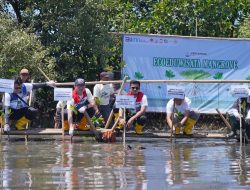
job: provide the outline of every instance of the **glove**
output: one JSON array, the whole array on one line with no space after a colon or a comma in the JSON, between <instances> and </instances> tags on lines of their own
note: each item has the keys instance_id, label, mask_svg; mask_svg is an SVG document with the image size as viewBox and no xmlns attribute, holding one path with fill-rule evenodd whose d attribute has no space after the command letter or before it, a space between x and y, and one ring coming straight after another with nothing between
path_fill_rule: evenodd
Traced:
<instances>
[{"instance_id":1,"label":"glove","mask_svg":"<svg viewBox=\"0 0 250 190\"><path fill-rule=\"evenodd\" d=\"M74 128L72 127L70 127L69 131L69 135L72 136L74 135Z\"/></svg>"},{"instance_id":2,"label":"glove","mask_svg":"<svg viewBox=\"0 0 250 190\"><path fill-rule=\"evenodd\" d=\"M46 85L51 87L54 88L55 86L55 82L53 81L48 81L50 82L46 82Z\"/></svg>"},{"instance_id":3,"label":"glove","mask_svg":"<svg viewBox=\"0 0 250 190\"><path fill-rule=\"evenodd\" d=\"M10 127L9 124L5 124L4 127L4 132L8 133L10 131Z\"/></svg>"},{"instance_id":4,"label":"glove","mask_svg":"<svg viewBox=\"0 0 250 190\"><path fill-rule=\"evenodd\" d=\"M83 106L78 110L80 113L84 113L86 111L87 107L88 106Z\"/></svg>"}]
</instances>

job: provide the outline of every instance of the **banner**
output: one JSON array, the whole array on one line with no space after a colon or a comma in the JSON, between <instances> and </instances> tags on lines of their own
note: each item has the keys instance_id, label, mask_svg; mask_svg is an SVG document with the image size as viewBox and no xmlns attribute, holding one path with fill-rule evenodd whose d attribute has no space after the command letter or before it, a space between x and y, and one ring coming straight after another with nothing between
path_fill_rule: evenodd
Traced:
<instances>
[{"instance_id":1,"label":"banner","mask_svg":"<svg viewBox=\"0 0 250 190\"><path fill-rule=\"evenodd\" d=\"M123 70L123 75L128 75L130 80L183 80L250 80L250 47L250 40L236 39L197 38L191 37L165 36L141 35L123 35L123 59L125 66ZM176 85L185 86L185 95L189 97L192 102L191 107L198 110L203 113L216 113L215 108L219 109L223 112L227 111L232 105L235 98L229 93L231 84L183 83L173 84ZM149 104L148 111L161 112L166 112L166 104L169 99L167 96L167 84L159 83L141 84L141 91L147 95Z\"/></svg>"}]
</instances>

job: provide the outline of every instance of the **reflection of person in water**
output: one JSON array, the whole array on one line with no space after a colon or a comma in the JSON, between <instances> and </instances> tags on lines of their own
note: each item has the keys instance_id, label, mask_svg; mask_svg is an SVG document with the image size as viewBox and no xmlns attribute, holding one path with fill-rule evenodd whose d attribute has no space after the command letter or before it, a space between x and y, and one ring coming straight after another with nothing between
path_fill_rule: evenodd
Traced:
<instances>
[{"instance_id":1,"label":"reflection of person in water","mask_svg":"<svg viewBox=\"0 0 250 190\"><path fill-rule=\"evenodd\" d=\"M171 159L167 162L166 167L166 171L170 172L166 180L170 185L175 184L182 184L186 182L187 182L188 178L191 177L197 177L198 175L196 167L192 161L191 159L192 149L192 145L186 145L188 144L182 145L181 144L179 145L173 146L171 152Z\"/></svg>"},{"instance_id":2,"label":"reflection of person in water","mask_svg":"<svg viewBox=\"0 0 250 190\"><path fill-rule=\"evenodd\" d=\"M230 160L230 175L235 176L235 178L239 185L250 185L248 174L249 169L248 168L248 156L246 151L247 146L242 146L241 148L236 146L231 145L229 151L228 156L228 160ZM239 154L240 152L240 156Z\"/></svg>"}]
</instances>

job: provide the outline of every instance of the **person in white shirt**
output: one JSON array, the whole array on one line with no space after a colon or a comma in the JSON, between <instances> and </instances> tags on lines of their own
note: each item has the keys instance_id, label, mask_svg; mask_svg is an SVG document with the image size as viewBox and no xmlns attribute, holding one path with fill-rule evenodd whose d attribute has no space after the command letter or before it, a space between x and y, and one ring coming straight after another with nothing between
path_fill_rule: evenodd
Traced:
<instances>
[{"instance_id":1,"label":"person in white shirt","mask_svg":"<svg viewBox=\"0 0 250 190\"><path fill-rule=\"evenodd\" d=\"M94 86L93 93L94 98L100 112L103 117L105 122L107 122L108 119L111 111L112 109L110 104L110 100L114 95L114 89L112 84L111 83L109 84L97 84ZM109 81L110 79L110 73L106 72L102 72L101 74L100 72L100 81Z\"/></svg>"},{"instance_id":2,"label":"person in white shirt","mask_svg":"<svg viewBox=\"0 0 250 190\"><path fill-rule=\"evenodd\" d=\"M192 131L195 124L199 117L199 114L191 110L190 106L191 104L191 100L187 97L186 97L183 99L174 98L169 100L166 106L166 121L169 127L172 128L173 126L173 131L174 129L176 135L179 135L181 132L182 127L183 129L183 134L186 135L193 135Z\"/></svg>"},{"instance_id":3,"label":"person in white shirt","mask_svg":"<svg viewBox=\"0 0 250 190\"><path fill-rule=\"evenodd\" d=\"M236 137L239 138L240 134L240 116L242 120L242 124L243 134L247 142L250 137L250 91L249 93L249 97L245 98L238 98L233 104L231 108L228 113L229 113L229 122L232 127L232 131L226 136L230 138L232 137Z\"/></svg>"},{"instance_id":4,"label":"person in white shirt","mask_svg":"<svg viewBox=\"0 0 250 190\"><path fill-rule=\"evenodd\" d=\"M88 88L85 88L85 80L81 78L77 78L79 79L76 79L72 96L72 100L68 101L67 102L68 123L69 127L69 135L73 136L74 132L74 129L87 130L91 129L87 126L87 120L84 116L84 112L87 111L87 112L91 118L95 113L99 112L95 104L95 102L91 92Z\"/></svg>"},{"instance_id":5,"label":"person in white shirt","mask_svg":"<svg viewBox=\"0 0 250 190\"><path fill-rule=\"evenodd\" d=\"M140 82L136 80L131 80L130 83L130 91L125 95L129 96L133 96L136 100L136 102L135 109L130 109L126 115L126 120L124 120L123 113L122 109L120 109L119 114L119 120L121 125L125 126L125 125L129 127L133 126L134 123L135 125L135 130L136 134L142 134L142 131L144 126L146 122L146 115L145 117L146 110L148 106L147 96L142 92L140 90Z\"/></svg>"},{"instance_id":6,"label":"person in white shirt","mask_svg":"<svg viewBox=\"0 0 250 190\"><path fill-rule=\"evenodd\" d=\"M33 89L42 88L48 86L52 87L56 86L54 81L50 81L45 83L32 83L34 84L28 83L23 83L22 79L19 76L14 82L14 89L13 93L5 93L4 108L5 106L5 121L4 132L7 132L6 133L10 131L10 120L14 120L16 121L15 125L16 129L20 130L24 130L26 125L29 121L34 119L36 114L36 109L29 107L28 103L27 102L27 94Z\"/></svg>"}]
</instances>

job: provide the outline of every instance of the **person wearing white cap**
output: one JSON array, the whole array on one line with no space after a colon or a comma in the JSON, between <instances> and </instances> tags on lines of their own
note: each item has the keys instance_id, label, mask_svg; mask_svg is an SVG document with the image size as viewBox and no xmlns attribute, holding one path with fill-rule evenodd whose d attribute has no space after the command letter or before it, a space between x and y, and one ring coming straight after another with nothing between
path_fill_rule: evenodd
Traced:
<instances>
[{"instance_id":1,"label":"person wearing white cap","mask_svg":"<svg viewBox=\"0 0 250 190\"><path fill-rule=\"evenodd\" d=\"M230 138L234 137L239 138L240 134L240 117L242 120L242 124L243 134L247 142L250 137L250 89L249 91L249 96L246 98L238 98L233 104L230 110L228 111L229 115L229 122L232 128L232 131L226 136Z\"/></svg>"},{"instance_id":2,"label":"person wearing white cap","mask_svg":"<svg viewBox=\"0 0 250 190\"><path fill-rule=\"evenodd\" d=\"M23 83L29 83L30 82L29 79L29 73L28 69L24 68L20 71L20 77Z\"/></svg>"},{"instance_id":3,"label":"person wearing white cap","mask_svg":"<svg viewBox=\"0 0 250 190\"><path fill-rule=\"evenodd\" d=\"M168 125L171 128L173 125L173 130L175 131L175 135L179 135L181 132L182 127L183 129L183 134L186 135L192 136L193 134L192 130L199 117L199 114L191 110L190 105L191 105L191 101L188 97L184 97L183 99L174 98L169 100L166 107L166 121Z\"/></svg>"}]
</instances>

